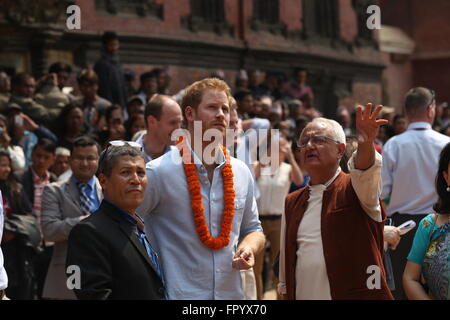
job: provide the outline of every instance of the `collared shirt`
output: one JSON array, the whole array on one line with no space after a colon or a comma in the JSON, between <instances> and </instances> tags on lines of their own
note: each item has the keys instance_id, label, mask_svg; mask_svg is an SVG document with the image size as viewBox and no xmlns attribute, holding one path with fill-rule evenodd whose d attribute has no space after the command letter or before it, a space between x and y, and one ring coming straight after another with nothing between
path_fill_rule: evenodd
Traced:
<instances>
[{"instance_id":1,"label":"collared shirt","mask_svg":"<svg viewBox=\"0 0 450 320\"><path fill-rule=\"evenodd\" d=\"M332 184L341 171L339 166L334 176L324 184L320 184L309 186L310 195L308 201L308 205L298 229L297 234L297 260L295 273L296 275L296 299L301 300L319 299L322 300L331 300L330 286L324 257L321 226L321 217L323 194L327 187ZM380 154L376 152L373 166L363 171L356 169L354 164L355 152L348 162L348 166L350 170L351 182L353 187L362 207L369 216L376 221L382 221L381 208L379 202L379 196L381 193L381 165L382 159ZM285 279L285 214L282 217L282 225L280 249L280 269L279 267L280 282L278 286L280 292L286 294Z\"/></svg>"},{"instance_id":2,"label":"collared shirt","mask_svg":"<svg viewBox=\"0 0 450 320\"><path fill-rule=\"evenodd\" d=\"M145 151L144 141L146 134L147 133L143 133L136 141L136 143L140 144L142 148L142 152L144 156L144 160L146 164L147 163L153 160L151 156L148 155ZM174 146L172 146L166 145L165 149L163 153L164 154L168 152L173 149L178 149Z\"/></svg>"},{"instance_id":3,"label":"collared shirt","mask_svg":"<svg viewBox=\"0 0 450 320\"><path fill-rule=\"evenodd\" d=\"M50 183L50 174L46 171L46 176L43 178L39 177L33 169L31 167L32 176L34 187L33 209L33 213L36 217L38 221L38 225L40 226L41 212L41 206L43 190L46 185Z\"/></svg>"},{"instance_id":4,"label":"collared shirt","mask_svg":"<svg viewBox=\"0 0 450 320\"><path fill-rule=\"evenodd\" d=\"M148 256L149 257L154 269L160 278L164 285L164 280L161 267L158 260L158 256L153 248L149 242L144 231L138 226L137 219L144 225L144 222L140 216L136 214L136 220L132 215L118 207L109 201L105 199L104 201L108 202L112 206L116 208L125 218L126 220L134 226L134 230L136 235L145 248Z\"/></svg>"},{"instance_id":5,"label":"collared shirt","mask_svg":"<svg viewBox=\"0 0 450 320\"><path fill-rule=\"evenodd\" d=\"M8 278L6 272L4 268L4 261L2 251L0 247L0 290L3 290L7 288L8 282ZM3 209L3 202L1 192L0 190L0 241L1 243L2 237L4 220Z\"/></svg>"},{"instance_id":6,"label":"collared shirt","mask_svg":"<svg viewBox=\"0 0 450 320\"><path fill-rule=\"evenodd\" d=\"M220 299L235 299L239 300L244 298L241 280L240 271L232 268L232 259L236 251L239 240L251 232L262 231L254 195L254 182L250 172L244 162L231 158L235 196L235 211L229 245L219 250L212 250L201 243L195 226L191 205L191 201L181 157L177 148L147 164L147 175L149 183L146 190L144 201L137 211L144 218L146 231L150 241L159 254L165 276L168 299L199 299L203 300ZM211 184L208 178L207 171L196 155L191 151L196 164L201 190L205 221L212 236L219 237L223 215L224 203L222 171L225 161L222 151L218 153L219 164L214 170Z\"/></svg>"},{"instance_id":7,"label":"collared shirt","mask_svg":"<svg viewBox=\"0 0 450 320\"><path fill-rule=\"evenodd\" d=\"M444 146L450 142L450 137L441 134L433 130L430 124L425 122L413 122L408 127L407 131L388 140L383 148L383 155L382 178L383 184L382 199L390 197L390 201L387 211L389 216L396 212L412 214L425 214L433 212L432 207L437 201L438 197L435 190L435 179L438 166L440 153Z\"/></svg>"},{"instance_id":8,"label":"collared shirt","mask_svg":"<svg viewBox=\"0 0 450 320\"><path fill-rule=\"evenodd\" d=\"M94 208L95 208L94 211L98 209L100 205L101 199L99 199L97 192L96 179L98 179L94 176L86 183L87 185L86 192L86 196L90 199L92 203ZM70 179L74 180L76 187L80 181L79 181L73 174Z\"/></svg>"}]
</instances>

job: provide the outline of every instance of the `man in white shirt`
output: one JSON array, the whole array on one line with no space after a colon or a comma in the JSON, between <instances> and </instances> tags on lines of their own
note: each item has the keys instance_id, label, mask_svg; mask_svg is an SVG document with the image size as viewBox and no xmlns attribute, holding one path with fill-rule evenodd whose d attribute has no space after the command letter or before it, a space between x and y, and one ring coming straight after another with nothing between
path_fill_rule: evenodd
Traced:
<instances>
[{"instance_id":1,"label":"man in white shirt","mask_svg":"<svg viewBox=\"0 0 450 320\"><path fill-rule=\"evenodd\" d=\"M417 223L428 214L433 212L433 206L438 199L434 184L437 171L440 152L446 144L450 142L450 138L431 129L434 121L436 110L434 91L421 87L410 89L405 98L405 109L409 124L407 131L388 140L383 149L383 159L382 174L383 188L381 196L389 205L387 209L388 215L392 217L394 225L397 226L409 220L413 220ZM402 240L395 251L391 253L396 288L394 292L396 299L406 299L402 287L402 275L406 262L406 258L411 246L415 230L402 236Z\"/></svg>"},{"instance_id":2,"label":"man in white shirt","mask_svg":"<svg viewBox=\"0 0 450 320\"><path fill-rule=\"evenodd\" d=\"M147 132L141 136L135 141L143 147L144 159L146 163L157 158L171 150L176 141L172 141L172 132L181 127L182 117L181 109L178 103L170 97L162 94L154 94L145 107L145 115L144 113L147 128Z\"/></svg>"},{"instance_id":3,"label":"man in white shirt","mask_svg":"<svg viewBox=\"0 0 450 320\"><path fill-rule=\"evenodd\" d=\"M8 283L8 279L4 266L3 256L1 248L0 249L0 300L4 299L5 290L7 287ZM3 229L3 223L4 219L3 210L3 201L2 196L0 190L0 242L1 244Z\"/></svg>"}]
</instances>

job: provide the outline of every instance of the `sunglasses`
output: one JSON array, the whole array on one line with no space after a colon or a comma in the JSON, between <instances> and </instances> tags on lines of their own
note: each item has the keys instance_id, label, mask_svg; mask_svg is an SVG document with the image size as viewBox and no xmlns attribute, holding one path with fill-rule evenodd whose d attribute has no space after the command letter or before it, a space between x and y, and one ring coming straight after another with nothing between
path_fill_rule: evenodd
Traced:
<instances>
[{"instance_id":1,"label":"sunglasses","mask_svg":"<svg viewBox=\"0 0 450 320\"><path fill-rule=\"evenodd\" d=\"M111 146L115 147L119 147L127 145L132 147L140 152L142 152L142 146L138 143L134 141L112 140L114 141L108 141L108 146L105 148L101 154L99 161L101 164L106 156L108 150Z\"/></svg>"}]
</instances>

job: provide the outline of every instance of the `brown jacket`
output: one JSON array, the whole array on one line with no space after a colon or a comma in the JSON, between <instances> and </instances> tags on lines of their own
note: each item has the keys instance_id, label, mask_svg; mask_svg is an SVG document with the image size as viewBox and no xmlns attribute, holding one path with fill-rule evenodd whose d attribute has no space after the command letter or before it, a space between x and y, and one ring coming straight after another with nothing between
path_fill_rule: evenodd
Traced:
<instances>
[{"instance_id":1,"label":"brown jacket","mask_svg":"<svg viewBox=\"0 0 450 320\"><path fill-rule=\"evenodd\" d=\"M384 222L376 222L365 213L351 184L350 175L341 172L332 184L324 191L321 218L321 229L324 255L332 299L393 299L387 285L383 263L383 234ZM297 258L297 233L300 223L308 205L309 193L309 188L305 187L289 195L286 200L285 212L286 218L285 259L285 273L288 299L295 300L296 284L295 273ZM379 266L381 272L380 289L369 289L367 285L368 280L374 273L366 269L373 265ZM386 214L382 208L382 219L386 219Z\"/></svg>"}]
</instances>

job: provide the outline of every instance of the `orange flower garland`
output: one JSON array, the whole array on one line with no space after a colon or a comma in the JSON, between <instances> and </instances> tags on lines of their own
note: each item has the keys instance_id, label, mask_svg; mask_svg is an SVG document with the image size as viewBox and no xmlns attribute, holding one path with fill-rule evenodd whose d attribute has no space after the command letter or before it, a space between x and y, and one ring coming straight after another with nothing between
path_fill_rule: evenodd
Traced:
<instances>
[{"instance_id":1,"label":"orange flower garland","mask_svg":"<svg viewBox=\"0 0 450 320\"><path fill-rule=\"evenodd\" d=\"M196 165L192 161L191 155L183 155L183 147L185 147L185 140L182 138L178 141L177 146L183 159L183 165L191 198L191 205L193 212L194 220L197 232L202 243L206 246L214 250L218 250L228 245L232 228L232 223L234 216L234 205L235 193L233 181L233 174L230 162L230 157L225 147L221 146L226 159L226 163L223 167L222 172L223 182L224 204L223 220L222 221L220 235L216 238L212 237L209 231L204 215L204 209L202 203L201 188L198 177Z\"/></svg>"}]
</instances>

